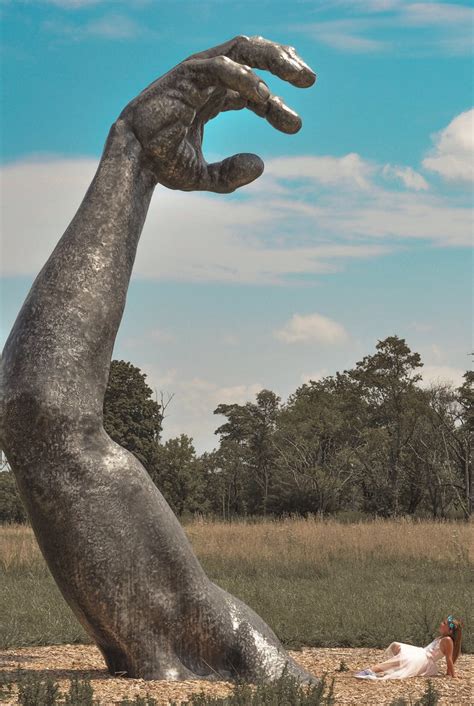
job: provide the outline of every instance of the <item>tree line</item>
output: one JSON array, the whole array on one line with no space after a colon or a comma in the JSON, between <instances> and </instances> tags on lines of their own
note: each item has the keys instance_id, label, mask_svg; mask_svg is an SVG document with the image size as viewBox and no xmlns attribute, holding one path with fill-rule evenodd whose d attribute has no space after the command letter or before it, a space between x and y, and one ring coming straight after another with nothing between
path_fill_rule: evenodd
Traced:
<instances>
[{"instance_id":1,"label":"tree line","mask_svg":"<svg viewBox=\"0 0 474 706\"><path fill-rule=\"evenodd\" d=\"M215 431L219 441L215 450L198 455L188 435L161 441L165 404L157 402L140 369L125 361L112 361L104 405L104 427L111 437L138 457L177 515L183 517L199 513L227 520L245 516L324 515L362 513L372 516L395 517L402 515L471 518L474 498L472 460L474 373L468 370L460 387L439 383L427 388L420 387L422 363L419 353L411 351L404 339L393 335L377 343L374 354L363 357L352 369L303 384L284 402L272 390L260 390L254 402L218 405L214 412L226 419ZM0 473L0 521L24 521L26 517L10 471Z\"/></svg>"}]
</instances>

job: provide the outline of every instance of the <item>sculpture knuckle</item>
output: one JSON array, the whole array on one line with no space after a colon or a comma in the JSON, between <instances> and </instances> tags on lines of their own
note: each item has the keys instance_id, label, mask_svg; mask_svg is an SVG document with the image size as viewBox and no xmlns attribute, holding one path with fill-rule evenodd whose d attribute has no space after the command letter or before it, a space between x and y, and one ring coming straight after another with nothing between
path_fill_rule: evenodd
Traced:
<instances>
[{"instance_id":1,"label":"sculpture knuckle","mask_svg":"<svg viewBox=\"0 0 474 706\"><path fill-rule=\"evenodd\" d=\"M224 68L224 69L230 66L234 63L230 58L224 55L220 55L216 57L215 56L214 63L218 68Z\"/></svg>"}]
</instances>

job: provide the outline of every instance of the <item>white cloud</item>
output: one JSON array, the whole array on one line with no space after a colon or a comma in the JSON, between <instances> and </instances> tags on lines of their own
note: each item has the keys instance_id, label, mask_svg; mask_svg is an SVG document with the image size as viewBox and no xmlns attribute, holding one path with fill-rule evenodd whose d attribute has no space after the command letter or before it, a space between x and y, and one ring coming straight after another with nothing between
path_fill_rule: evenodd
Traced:
<instances>
[{"instance_id":1,"label":"white cloud","mask_svg":"<svg viewBox=\"0 0 474 706\"><path fill-rule=\"evenodd\" d=\"M307 384L311 381L320 381L326 377L330 374L327 368L323 368L312 373L305 373L300 376L301 383Z\"/></svg>"},{"instance_id":2,"label":"white cloud","mask_svg":"<svg viewBox=\"0 0 474 706\"><path fill-rule=\"evenodd\" d=\"M432 343L430 349L431 355L434 359L438 363L443 360L444 356L444 354L442 350L439 345Z\"/></svg>"},{"instance_id":3,"label":"white cloud","mask_svg":"<svg viewBox=\"0 0 474 706\"><path fill-rule=\"evenodd\" d=\"M347 341L348 335L343 326L337 322L318 313L314 313L306 315L294 314L292 318L280 329L274 332L274 337L288 344L313 342L332 345Z\"/></svg>"},{"instance_id":4,"label":"white cloud","mask_svg":"<svg viewBox=\"0 0 474 706\"><path fill-rule=\"evenodd\" d=\"M432 384L441 383L451 383L456 387L461 385L464 381L463 376L466 371L464 370L446 365L425 365L421 369L422 380L420 384L424 387L428 387Z\"/></svg>"},{"instance_id":5,"label":"white cloud","mask_svg":"<svg viewBox=\"0 0 474 706\"><path fill-rule=\"evenodd\" d=\"M244 404L247 402L255 400L255 396L264 388L260 383L254 383L249 385L238 385L223 387L216 387L212 392L212 397L216 404L224 403L225 404Z\"/></svg>"},{"instance_id":6,"label":"white cloud","mask_svg":"<svg viewBox=\"0 0 474 706\"><path fill-rule=\"evenodd\" d=\"M449 125L434 136L434 148L432 154L423 160L423 165L426 169L436 172L447 180L472 182L474 178L474 108L462 113L454 118Z\"/></svg>"},{"instance_id":7,"label":"white cloud","mask_svg":"<svg viewBox=\"0 0 474 706\"><path fill-rule=\"evenodd\" d=\"M222 343L227 346L235 346L239 344L240 343L240 339L237 335L230 333L226 333L222 335L221 340Z\"/></svg>"},{"instance_id":8,"label":"white cloud","mask_svg":"<svg viewBox=\"0 0 474 706\"><path fill-rule=\"evenodd\" d=\"M110 40L115 40L132 39L146 34L150 36L151 30L145 27L133 19L124 15L117 13L112 13L108 15L82 23L74 23L56 19L48 20L42 23L42 28L54 34L76 41L80 41L87 37L97 37Z\"/></svg>"},{"instance_id":9,"label":"white cloud","mask_svg":"<svg viewBox=\"0 0 474 706\"><path fill-rule=\"evenodd\" d=\"M269 161L265 168L265 174L271 177L282 178L288 180L309 180L328 185L345 185L365 189L369 187L369 180L375 170L375 166L364 160L357 153L351 153L342 157L324 156L308 156L275 158Z\"/></svg>"},{"instance_id":10,"label":"white cloud","mask_svg":"<svg viewBox=\"0 0 474 706\"><path fill-rule=\"evenodd\" d=\"M344 52L355 53L371 53L385 51L388 47L388 43L382 40L372 37L368 37L365 33L372 28L374 21L370 19L352 18L348 19L342 19L316 22L293 26L292 29L311 36L313 40Z\"/></svg>"},{"instance_id":11,"label":"white cloud","mask_svg":"<svg viewBox=\"0 0 474 706\"><path fill-rule=\"evenodd\" d=\"M240 200L195 193L187 194L160 188L156 191L147 219L134 270L135 276L154 279L267 283L279 282L287 275L331 272L338 268L340 260L376 256L386 249L380 245L337 242L332 243L304 237L312 209L301 218L295 218L295 204L288 200L267 201L267 209L262 209L259 198ZM97 166L97 161L89 159L63 160L38 160L31 162L19 162L2 168L3 211L2 272L7 275L36 273L42 266L77 209ZM285 229L290 222L293 231L301 229L300 242L297 231L282 243L278 242L279 227ZM25 209L25 192L29 200Z\"/></svg>"},{"instance_id":12,"label":"white cloud","mask_svg":"<svg viewBox=\"0 0 474 706\"><path fill-rule=\"evenodd\" d=\"M42 0L42 4L49 4L57 7L62 9L71 10L79 9L92 6L101 4L110 3L111 0Z\"/></svg>"},{"instance_id":13,"label":"white cloud","mask_svg":"<svg viewBox=\"0 0 474 706\"><path fill-rule=\"evenodd\" d=\"M233 196L175 192L158 186L151 204L134 268L134 276L156 280L203 281L267 284L285 283L299 277L340 271L352 259L377 257L388 254L411 239L425 240L438 246L470 245L472 218L469 204L464 206L457 197L441 196L424 188L422 177L410 167L377 165L356 154L341 157L325 156L286 157L268 160L263 177ZM67 159L38 157L4 166L1 170L2 188L2 274L7 275L32 275L39 271L80 204L97 166L96 159ZM406 190L392 187L392 176L404 182Z\"/></svg>"},{"instance_id":14,"label":"white cloud","mask_svg":"<svg viewBox=\"0 0 474 706\"><path fill-rule=\"evenodd\" d=\"M457 27L470 26L474 23L474 10L470 7L453 3L427 2L415 2L404 5L402 9L402 16L405 22L419 27L436 26L440 25L445 28L448 25L453 25Z\"/></svg>"},{"instance_id":15,"label":"white cloud","mask_svg":"<svg viewBox=\"0 0 474 706\"><path fill-rule=\"evenodd\" d=\"M265 387L259 383L241 384L229 386L221 386L210 380L199 377L188 378L179 374L176 369L162 371L151 366L142 366L147 374L147 383L153 390L165 392L165 401L167 393L174 394L173 398L166 410L163 426L163 436L164 440L184 434L191 436L195 441L195 446L199 454L218 446L218 437L213 433L224 422L224 418L218 415L212 415L218 404L243 404L255 401L256 394Z\"/></svg>"},{"instance_id":16,"label":"white cloud","mask_svg":"<svg viewBox=\"0 0 474 706\"><path fill-rule=\"evenodd\" d=\"M430 2L405 2L394 0L336 0L320 9L333 9L336 4L345 14L338 20L324 20L292 26L292 30L301 32L310 36L316 41L341 51L350 53L401 52L417 55L430 53L450 55L468 54L472 53L472 28L474 20L474 10L468 6L452 3Z\"/></svg>"},{"instance_id":17,"label":"white cloud","mask_svg":"<svg viewBox=\"0 0 474 706\"><path fill-rule=\"evenodd\" d=\"M388 164L383 167L382 174L387 178L399 179L408 189L412 189L416 191L424 190L428 190L429 186L424 177L410 167L406 167L391 165Z\"/></svg>"},{"instance_id":18,"label":"white cloud","mask_svg":"<svg viewBox=\"0 0 474 706\"><path fill-rule=\"evenodd\" d=\"M419 333L427 333L433 331L433 324L421 321L414 321L409 324L409 327Z\"/></svg>"},{"instance_id":19,"label":"white cloud","mask_svg":"<svg viewBox=\"0 0 474 706\"><path fill-rule=\"evenodd\" d=\"M17 0L23 4L33 4L52 5L63 10L79 10L90 7L100 5L124 5L127 7L133 6L140 7L147 5L154 0Z\"/></svg>"},{"instance_id":20,"label":"white cloud","mask_svg":"<svg viewBox=\"0 0 474 706\"><path fill-rule=\"evenodd\" d=\"M352 53L367 53L380 52L386 50L388 46L387 42L346 32L338 32L322 28L314 34L320 42L333 48Z\"/></svg>"},{"instance_id":21,"label":"white cloud","mask_svg":"<svg viewBox=\"0 0 474 706\"><path fill-rule=\"evenodd\" d=\"M171 343L176 341L176 336L171 332L155 327L141 335L132 337L128 337L123 340L122 344L126 349L137 350L141 349L146 346L152 347L156 344L164 344Z\"/></svg>"},{"instance_id":22,"label":"white cloud","mask_svg":"<svg viewBox=\"0 0 474 706\"><path fill-rule=\"evenodd\" d=\"M114 14L89 22L85 27L85 32L90 35L113 39L132 38L142 34L142 27L134 20L123 15Z\"/></svg>"}]
</instances>

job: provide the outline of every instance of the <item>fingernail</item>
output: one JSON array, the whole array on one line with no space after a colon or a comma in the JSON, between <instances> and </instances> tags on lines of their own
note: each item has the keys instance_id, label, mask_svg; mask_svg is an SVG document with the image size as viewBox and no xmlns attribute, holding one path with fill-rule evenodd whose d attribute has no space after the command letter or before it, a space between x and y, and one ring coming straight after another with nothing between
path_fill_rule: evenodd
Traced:
<instances>
[{"instance_id":1,"label":"fingernail","mask_svg":"<svg viewBox=\"0 0 474 706\"><path fill-rule=\"evenodd\" d=\"M269 97L270 93L270 92L267 86L262 82L260 82L257 87L257 91L260 97L265 100Z\"/></svg>"}]
</instances>

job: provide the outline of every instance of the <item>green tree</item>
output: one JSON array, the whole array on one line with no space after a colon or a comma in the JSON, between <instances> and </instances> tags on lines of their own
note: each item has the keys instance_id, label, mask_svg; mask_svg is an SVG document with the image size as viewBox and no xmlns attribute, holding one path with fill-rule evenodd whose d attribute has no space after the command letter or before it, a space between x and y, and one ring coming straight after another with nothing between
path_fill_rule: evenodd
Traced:
<instances>
[{"instance_id":1,"label":"green tree","mask_svg":"<svg viewBox=\"0 0 474 706\"><path fill-rule=\"evenodd\" d=\"M464 383L457 389L457 398L460 406L459 425L457 429L458 448L456 455L464 477L465 515L466 519L470 518L474 510L474 476L472 458L474 427L474 371L468 370L464 375Z\"/></svg>"},{"instance_id":2,"label":"green tree","mask_svg":"<svg viewBox=\"0 0 474 706\"><path fill-rule=\"evenodd\" d=\"M161 407L152 397L152 391L146 383L146 375L129 362L112 360L104 402L104 426L106 431L115 441L135 455L143 464L148 471L153 461L155 447L159 439L162 427L162 414Z\"/></svg>"},{"instance_id":3,"label":"green tree","mask_svg":"<svg viewBox=\"0 0 474 706\"><path fill-rule=\"evenodd\" d=\"M464 382L457 390L448 384L433 385L428 392L430 403L429 427L424 437L420 441L420 446L425 449L425 456L442 459L442 465L436 472L436 490L432 490L433 483L428 483L428 490L432 498L434 497L441 508L441 516L445 515L444 508L452 504L462 511L466 520L472 516L474 500L472 453L474 424L473 426L474 373L469 371L464 374Z\"/></svg>"},{"instance_id":4,"label":"green tree","mask_svg":"<svg viewBox=\"0 0 474 706\"><path fill-rule=\"evenodd\" d=\"M170 439L163 444L156 445L154 451L150 474L154 482L176 514L181 516L185 513L206 512L208 508L203 487L202 472L199 459L197 458L192 438L182 433L179 437Z\"/></svg>"},{"instance_id":5,"label":"green tree","mask_svg":"<svg viewBox=\"0 0 474 706\"><path fill-rule=\"evenodd\" d=\"M419 354L410 350L405 340L396 336L391 336L377 343L375 354L364 357L353 370L348 371L349 376L358 384L360 394L366 403L369 410L369 426L373 429L383 429L388 439L387 451L388 455L386 469L388 484L388 493L386 510L388 515L398 515L400 511L400 497L404 468L404 454L415 433L424 405L422 392L416 384L422 379L419 370L423 365Z\"/></svg>"},{"instance_id":6,"label":"green tree","mask_svg":"<svg viewBox=\"0 0 474 706\"><path fill-rule=\"evenodd\" d=\"M355 383L346 375L339 374L317 381L311 381L302 386L291 396L279 415L275 443L278 453L277 471L270 506L276 513L329 513L348 506L354 508L357 502L354 492L358 470L358 453L364 445L363 436L365 414L364 407L355 391Z\"/></svg>"},{"instance_id":7,"label":"green tree","mask_svg":"<svg viewBox=\"0 0 474 706\"><path fill-rule=\"evenodd\" d=\"M219 449L202 455L200 459L204 473L203 480L205 487L205 495L208 501L210 511L224 520L228 520L238 516L245 516L248 512L246 501L247 466L245 460L246 456L238 442L226 438L220 444Z\"/></svg>"},{"instance_id":8,"label":"green tree","mask_svg":"<svg viewBox=\"0 0 474 706\"><path fill-rule=\"evenodd\" d=\"M227 422L219 427L215 433L220 435L222 444L232 442L238 445L240 452L241 465L245 470L246 480L245 484L246 494L245 503L250 513L267 513L268 500L275 466L277 453L274 442L274 434L280 407L280 398L270 390L261 390L256 396L256 404L248 402L244 405L232 404L222 404L217 407L213 414L221 414L227 417Z\"/></svg>"}]
</instances>

